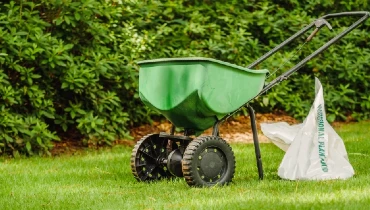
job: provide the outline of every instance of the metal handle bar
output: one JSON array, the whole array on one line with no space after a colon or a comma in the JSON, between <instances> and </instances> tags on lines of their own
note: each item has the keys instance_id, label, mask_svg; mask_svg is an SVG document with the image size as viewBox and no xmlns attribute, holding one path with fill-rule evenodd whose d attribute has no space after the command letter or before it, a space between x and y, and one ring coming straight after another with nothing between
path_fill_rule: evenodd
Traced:
<instances>
[{"instance_id":1,"label":"metal handle bar","mask_svg":"<svg viewBox=\"0 0 370 210\"><path fill-rule=\"evenodd\" d=\"M282 81L287 79L290 75L297 71L309 61L325 50L332 45L337 41L342 38L362 23L366 21L370 16L370 12L362 11L358 12L348 12L329 14L322 17L318 19L311 23L300 31L295 34L285 41L264 55L253 63L248 66L248 68L252 68L268 58L279 50L284 46L300 36L314 26L316 22L324 19L325 18L330 18L350 16L357 16L362 15L363 17L358 20L350 26L345 30L333 38L318 49L314 52L305 58L293 67L272 81L262 89L262 90L256 97L264 93L268 90Z\"/></svg>"},{"instance_id":2,"label":"metal handle bar","mask_svg":"<svg viewBox=\"0 0 370 210\"><path fill-rule=\"evenodd\" d=\"M347 16L367 16L365 15L369 16L370 14L370 12L366 11L354 11L352 12L345 12L329 14L325 15L322 17L323 19L328 18L342 17Z\"/></svg>"},{"instance_id":3,"label":"metal handle bar","mask_svg":"<svg viewBox=\"0 0 370 210\"><path fill-rule=\"evenodd\" d=\"M310 29L315 26L315 22L325 20L325 18L331 18L351 16L363 16L345 30L333 38L293 67L272 81L263 88L260 93L238 109L220 119L218 123L223 121L234 114L251 101L276 85L285 80L292 74L300 69L302 66L332 45L337 41L342 38L362 23L366 21L370 16L370 12L364 11L357 11L353 12L347 12L328 14L314 21L290 37L279 45L274 48L246 67L251 69L271 56L281 49L283 47L302 35Z\"/></svg>"},{"instance_id":4,"label":"metal handle bar","mask_svg":"<svg viewBox=\"0 0 370 210\"><path fill-rule=\"evenodd\" d=\"M283 47L296 39L306 32L314 26L316 21L321 19L338 17L349 16L354 16L363 15L364 20L363 20L358 24L355 27L366 20L370 15L370 12L362 11L358 12L346 12L330 14L324 16L314 21L290 37L279 45L274 48L259 58L247 67L248 68L252 68L254 67L274 54L278 51Z\"/></svg>"}]
</instances>

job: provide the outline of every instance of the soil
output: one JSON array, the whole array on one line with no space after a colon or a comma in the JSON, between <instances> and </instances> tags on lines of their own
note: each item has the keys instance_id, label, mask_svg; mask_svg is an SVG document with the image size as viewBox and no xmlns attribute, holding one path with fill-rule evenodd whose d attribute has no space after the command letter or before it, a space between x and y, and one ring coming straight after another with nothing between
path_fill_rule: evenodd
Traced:
<instances>
[{"instance_id":1,"label":"soil","mask_svg":"<svg viewBox=\"0 0 370 210\"><path fill-rule=\"evenodd\" d=\"M253 138L249 116L237 116L239 117L230 118L226 121L220 126L220 136L227 141L231 143L237 142L242 143L253 143ZM261 143L270 141L261 133L260 127L260 123L282 122L286 122L290 124L295 124L299 122L297 120L289 116L284 113L264 114L258 114L257 112L256 116L257 126L259 133L258 137ZM171 128L171 124L167 120L162 122L155 122L151 125L144 125L132 129L131 134L134 138L135 142L145 135L152 133L166 132L169 133ZM201 135L211 135L212 131L212 127L206 131Z\"/></svg>"},{"instance_id":2,"label":"soil","mask_svg":"<svg viewBox=\"0 0 370 210\"><path fill-rule=\"evenodd\" d=\"M253 143L253 138L249 116L239 116L230 118L220 125L220 136L228 142L231 143ZM116 145L126 145L132 147L139 140L144 136L148 134L154 133L165 132L169 133L172 125L169 121L165 120L160 122L156 121L151 124L148 124L137 127L131 129L130 133L134 140L117 140L113 143ZM54 155L59 155L65 153L69 154L73 154L82 150L86 148L97 148L101 147L96 145L90 144L83 144L81 140L78 137L74 138L65 139L60 142L56 142L51 152ZM256 113L256 117L258 132L259 143L266 143L270 141L262 134L260 127L260 123L282 122L286 122L290 124L296 124L300 122L293 118L282 112L274 113L262 114ZM211 135L212 131L212 127L206 131L201 135Z\"/></svg>"}]
</instances>

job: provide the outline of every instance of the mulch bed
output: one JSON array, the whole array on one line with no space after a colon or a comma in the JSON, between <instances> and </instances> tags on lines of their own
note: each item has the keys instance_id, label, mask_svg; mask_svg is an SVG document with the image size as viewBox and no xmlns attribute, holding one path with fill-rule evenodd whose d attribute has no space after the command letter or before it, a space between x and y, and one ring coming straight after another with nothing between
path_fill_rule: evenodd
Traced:
<instances>
[{"instance_id":1,"label":"mulch bed","mask_svg":"<svg viewBox=\"0 0 370 210\"><path fill-rule=\"evenodd\" d=\"M238 116L236 117L232 117L225 121L220 127L220 134L222 138L229 142L248 143L252 143L253 139L249 116ZM113 145L125 145L131 147L135 145L136 141L140 140L145 135L153 133L165 132L169 133L171 128L171 123L166 120L161 121L156 121L151 124L148 124L132 128L130 133L134 140L128 140L124 139L115 141ZM83 143L78 135L70 135L69 137L59 142L55 142L54 147L51 152L53 155L68 154L74 154L87 148L99 148L104 146L87 143ZM257 113L256 116L257 125L259 132L259 141L262 143L270 141L261 133L260 127L260 123L285 122L292 124L300 123L295 119L282 112L275 113L261 114ZM203 133L202 135L211 135L212 131L212 127Z\"/></svg>"}]
</instances>

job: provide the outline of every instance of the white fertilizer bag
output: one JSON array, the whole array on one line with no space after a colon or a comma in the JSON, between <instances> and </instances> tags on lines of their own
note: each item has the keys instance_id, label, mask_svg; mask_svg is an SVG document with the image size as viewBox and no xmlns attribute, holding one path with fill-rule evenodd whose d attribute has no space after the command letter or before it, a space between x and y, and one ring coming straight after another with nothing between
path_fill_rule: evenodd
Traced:
<instances>
[{"instance_id":1,"label":"white fertilizer bag","mask_svg":"<svg viewBox=\"0 0 370 210\"><path fill-rule=\"evenodd\" d=\"M343 141L327 121L324 106L323 90L320 82L316 77L315 82L315 100L308 115L302 124L290 126L288 123L275 123L271 124L261 123L262 132L274 143L280 148L287 152L286 153L279 167L278 174L282 179L297 180L318 180L341 179L346 179L351 177L355 174L353 168L349 162L346 150Z\"/></svg>"}]
</instances>

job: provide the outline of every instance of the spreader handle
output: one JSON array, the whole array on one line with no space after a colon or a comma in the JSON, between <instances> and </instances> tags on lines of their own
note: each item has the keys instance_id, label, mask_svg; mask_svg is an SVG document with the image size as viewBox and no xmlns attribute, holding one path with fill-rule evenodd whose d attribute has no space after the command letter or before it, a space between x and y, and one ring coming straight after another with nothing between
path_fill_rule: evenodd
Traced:
<instances>
[{"instance_id":1,"label":"spreader handle","mask_svg":"<svg viewBox=\"0 0 370 210\"><path fill-rule=\"evenodd\" d=\"M322 17L314 21L290 37L282 43L267 53L262 56L254 62L246 67L251 69L271 56L281 49L283 47L302 35L310 29L315 26L315 22L320 19L341 17L350 16L363 16L345 30L333 38L325 44L310 55L305 58L289 70L285 72L272 81L263 88L258 95L251 99L238 109L231 113L230 113L219 120L221 122L230 117L255 98L263 94L270 89L284 80L285 80L292 74L297 71L310 60L325 50L337 41L342 38L358 26L367 20L370 16L370 12L364 11L359 11L355 12L346 12L329 14Z\"/></svg>"},{"instance_id":2,"label":"spreader handle","mask_svg":"<svg viewBox=\"0 0 370 210\"><path fill-rule=\"evenodd\" d=\"M363 12L348 12L329 14L324 16L318 20L327 18L331 18L349 16L358 16L362 15L363 17L358 20L350 26L345 30L333 38L318 49L314 52L305 58L289 70L282 74L265 86L262 90L257 96L261 95L274 86L285 80L292 74L298 70L303 66L309 61L332 45L337 41L342 38L362 23L366 21L370 16L370 12L366 12L362 11ZM315 25L316 20L294 35L282 43L250 65L249 64L248 68L252 68L266 59L275 53L279 50L284 46L303 34Z\"/></svg>"},{"instance_id":3,"label":"spreader handle","mask_svg":"<svg viewBox=\"0 0 370 210\"><path fill-rule=\"evenodd\" d=\"M370 16L370 12L366 11L356 11L352 12L344 12L338 13L328 14L322 17L323 18L325 19L338 17L351 16Z\"/></svg>"},{"instance_id":4,"label":"spreader handle","mask_svg":"<svg viewBox=\"0 0 370 210\"><path fill-rule=\"evenodd\" d=\"M345 35L356 27L370 17L370 12L364 11L356 11L354 12L346 12L338 13L328 14L312 22L308 25L290 37L279 45L274 48L259 58L251 64L246 67L251 69L265 60L274 54L278 51L283 47L302 35L314 26L317 20L328 18L332 18L350 16L364 16L346 30L350 30L348 32L343 35ZM337 40L343 37L344 36L340 36ZM335 37L336 39L339 35Z\"/></svg>"}]
</instances>

